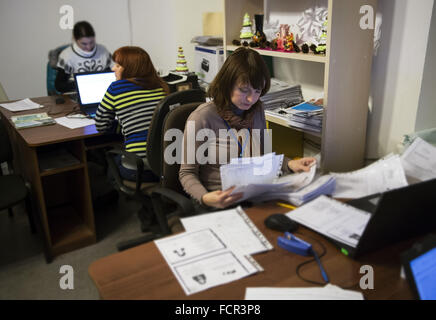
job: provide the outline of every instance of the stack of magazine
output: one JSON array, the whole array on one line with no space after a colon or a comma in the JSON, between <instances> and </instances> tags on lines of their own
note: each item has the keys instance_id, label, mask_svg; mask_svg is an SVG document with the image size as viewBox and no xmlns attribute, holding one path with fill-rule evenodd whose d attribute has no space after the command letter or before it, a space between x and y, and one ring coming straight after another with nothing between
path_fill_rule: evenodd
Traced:
<instances>
[{"instance_id":1,"label":"stack of magazine","mask_svg":"<svg viewBox=\"0 0 436 320\"><path fill-rule=\"evenodd\" d=\"M259 99L263 102L264 110L270 110L279 108L284 107L288 107L296 105L304 101L300 85L291 85L287 83L271 77L271 84L270 89L267 94L266 94Z\"/></svg>"},{"instance_id":2,"label":"stack of magazine","mask_svg":"<svg viewBox=\"0 0 436 320\"><path fill-rule=\"evenodd\" d=\"M47 113L37 113L35 114L31 114L11 117L11 119L17 129L31 128L32 127L42 126L55 124L56 122L53 118L47 115Z\"/></svg>"},{"instance_id":3,"label":"stack of magazine","mask_svg":"<svg viewBox=\"0 0 436 320\"><path fill-rule=\"evenodd\" d=\"M269 115L286 121L290 126L298 128L309 131L320 133L322 130L322 125L324 109L322 106L313 104L308 102L304 102L295 106L286 108L278 108L270 110L266 110L265 113Z\"/></svg>"}]
</instances>

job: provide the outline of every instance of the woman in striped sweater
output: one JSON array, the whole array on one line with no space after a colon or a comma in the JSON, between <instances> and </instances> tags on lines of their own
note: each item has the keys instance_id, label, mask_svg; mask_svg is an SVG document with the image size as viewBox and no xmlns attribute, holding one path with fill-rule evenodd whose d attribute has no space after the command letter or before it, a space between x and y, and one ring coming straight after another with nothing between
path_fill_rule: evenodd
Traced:
<instances>
[{"instance_id":1,"label":"woman in striped sweater","mask_svg":"<svg viewBox=\"0 0 436 320\"><path fill-rule=\"evenodd\" d=\"M115 73L116 79L109 87L97 110L95 119L96 127L99 132L107 132L112 130L115 117L119 122L122 133L125 139L125 147L126 151L131 152L142 158L146 158L146 147L148 131L152 116L156 106L169 92L168 86L158 75L149 56L146 51L141 48L132 46L124 46L115 51L113 55L114 65L112 69ZM136 171L117 159L119 163L121 176L125 179L134 181L136 178ZM157 178L150 172L143 174L143 181L157 181Z\"/></svg>"}]
</instances>

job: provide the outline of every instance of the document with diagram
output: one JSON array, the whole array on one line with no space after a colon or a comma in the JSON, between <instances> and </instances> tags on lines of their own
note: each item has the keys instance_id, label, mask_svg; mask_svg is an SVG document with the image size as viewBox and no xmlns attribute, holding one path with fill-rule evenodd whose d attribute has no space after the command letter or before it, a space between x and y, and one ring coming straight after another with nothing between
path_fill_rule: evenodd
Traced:
<instances>
[{"instance_id":1,"label":"document with diagram","mask_svg":"<svg viewBox=\"0 0 436 320\"><path fill-rule=\"evenodd\" d=\"M234 281L263 270L262 268L251 256L242 254L237 248L233 248L226 244L211 228L184 233L161 239L155 241L156 245L186 294L189 295L223 284Z\"/></svg>"}]
</instances>

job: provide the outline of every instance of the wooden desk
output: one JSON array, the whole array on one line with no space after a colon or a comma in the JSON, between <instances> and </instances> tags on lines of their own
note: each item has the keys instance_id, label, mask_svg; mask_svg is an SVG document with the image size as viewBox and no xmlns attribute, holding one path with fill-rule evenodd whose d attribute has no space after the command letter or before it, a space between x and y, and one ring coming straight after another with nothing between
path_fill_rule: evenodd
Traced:
<instances>
[{"instance_id":1,"label":"wooden desk","mask_svg":"<svg viewBox=\"0 0 436 320\"><path fill-rule=\"evenodd\" d=\"M246 287L308 287L312 285L300 279L296 274L296 266L310 258L290 253L277 246L277 238L281 233L267 229L264 225L263 221L269 214L279 212L283 213L290 210L270 203L254 208L248 208L244 210L275 248L271 251L254 255L254 259L264 268L263 272L189 296L185 295L181 287L153 242L141 245L119 253L97 260L91 264L88 271L100 293L101 299L162 299L167 300L176 299L239 300L244 299ZM301 238L305 238L313 244L315 249L319 252L320 248L318 244L305 236L309 236L321 241L327 249L327 253L322 259L322 263L329 277L332 284L345 288L362 291L366 299L412 299L412 294L406 281L400 278L400 270L399 253L411 245L410 241L387 247L357 261L345 256L331 243L321 236L305 228L300 226L298 232L302 234ZM359 283L362 274L359 273L360 267L366 264L371 265L374 269L374 290L360 290ZM302 267L301 274L305 278L322 282L319 266L313 262Z\"/></svg>"},{"instance_id":2,"label":"wooden desk","mask_svg":"<svg viewBox=\"0 0 436 320\"><path fill-rule=\"evenodd\" d=\"M55 105L55 97L32 98L32 100L44 106L44 108L13 113L1 107L2 119L6 125L13 146L15 167L31 184L33 202L37 207L44 236L45 253L48 263L55 256L96 242L96 237L86 155L86 149L92 148L93 138L101 135L96 130L94 125L76 129L70 129L58 124L46 126L16 130L11 120L11 116L45 112L55 118L66 115L74 109L78 109L78 104L67 98L64 104ZM46 167L47 160L51 160L59 154L59 150L64 150L67 157L62 157L58 165Z\"/></svg>"}]
</instances>

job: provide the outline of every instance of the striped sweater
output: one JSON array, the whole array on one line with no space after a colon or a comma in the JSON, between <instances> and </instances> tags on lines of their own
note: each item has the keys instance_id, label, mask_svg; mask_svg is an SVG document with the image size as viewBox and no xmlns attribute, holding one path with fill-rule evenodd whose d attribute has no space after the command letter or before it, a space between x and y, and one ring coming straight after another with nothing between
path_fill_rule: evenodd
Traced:
<instances>
[{"instance_id":1,"label":"striped sweater","mask_svg":"<svg viewBox=\"0 0 436 320\"><path fill-rule=\"evenodd\" d=\"M111 130L115 116L118 120L125 140L125 147L126 151L135 153L142 158L146 157L146 147L148 130L155 107L166 94L162 88L147 90L127 80L119 80L112 83L109 87L97 110L95 120L96 129L100 132L106 132Z\"/></svg>"}]
</instances>

